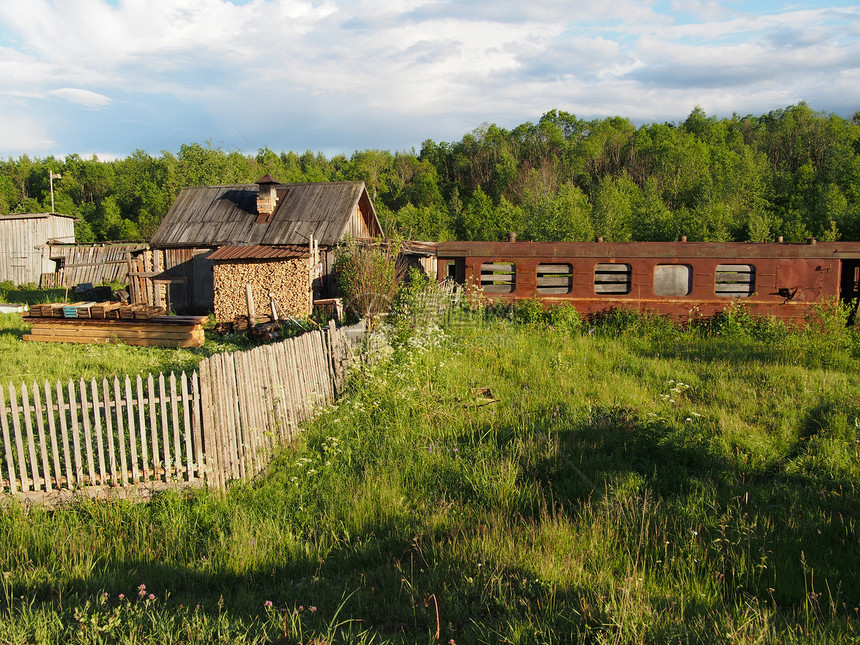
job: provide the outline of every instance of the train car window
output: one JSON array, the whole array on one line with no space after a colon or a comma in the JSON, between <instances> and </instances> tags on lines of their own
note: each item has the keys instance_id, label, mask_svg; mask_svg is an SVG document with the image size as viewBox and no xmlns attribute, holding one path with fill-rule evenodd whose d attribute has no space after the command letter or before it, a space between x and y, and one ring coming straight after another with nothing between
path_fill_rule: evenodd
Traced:
<instances>
[{"instance_id":1,"label":"train car window","mask_svg":"<svg viewBox=\"0 0 860 645\"><path fill-rule=\"evenodd\" d=\"M622 295L630 293L632 280L632 267L628 264L607 264L595 264L594 279L594 290L596 294L607 294Z\"/></svg>"},{"instance_id":2,"label":"train car window","mask_svg":"<svg viewBox=\"0 0 860 645\"><path fill-rule=\"evenodd\" d=\"M755 266L747 264L725 264L717 266L715 274L715 292L717 296L726 297L748 297L753 294L755 287Z\"/></svg>"},{"instance_id":3,"label":"train car window","mask_svg":"<svg viewBox=\"0 0 860 645\"><path fill-rule=\"evenodd\" d=\"M664 264L655 266L654 273L654 280L653 289L654 295L661 296L686 296L691 292L692 280L692 266L683 264Z\"/></svg>"},{"instance_id":4,"label":"train car window","mask_svg":"<svg viewBox=\"0 0 860 645\"><path fill-rule=\"evenodd\" d=\"M573 272L572 265L568 264L538 264L537 268L536 289L537 293L544 294L566 294L571 292L573 280Z\"/></svg>"},{"instance_id":5,"label":"train car window","mask_svg":"<svg viewBox=\"0 0 860 645\"><path fill-rule=\"evenodd\" d=\"M496 262L494 263L483 263L481 266L481 287L485 293L510 293L514 291L516 280L516 268L514 263L504 262Z\"/></svg>"}]
</instances>

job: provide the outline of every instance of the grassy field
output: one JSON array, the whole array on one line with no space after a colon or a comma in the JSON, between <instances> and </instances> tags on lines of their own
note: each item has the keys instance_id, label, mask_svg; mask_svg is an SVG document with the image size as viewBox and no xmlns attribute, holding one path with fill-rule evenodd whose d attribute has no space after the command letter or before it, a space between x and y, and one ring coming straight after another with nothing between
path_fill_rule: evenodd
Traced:
<instances>
[{"instance_id":1,"label":"grassy field","mask_svg":"<svg viewBox=\"0 0 860 645\"><path fill-rule=\"evenodd\" d=\"M549 317L526 305L508 317L464 316L442 328L401 326L371 340L371 352L341 403L319 414L296 444L284 450L257 481L233 486L225 496L167 494L146 505L82 502L50 512L13 507L0 512L0 642L161 643L165 642L328 643L860 643L860 343L837 316L822 314L814 333L791 332L773 322L751 321L738 311L706 325L681 330L655 318L618 314L588 325L564 310Z\"/></svg>"}]
</instances>

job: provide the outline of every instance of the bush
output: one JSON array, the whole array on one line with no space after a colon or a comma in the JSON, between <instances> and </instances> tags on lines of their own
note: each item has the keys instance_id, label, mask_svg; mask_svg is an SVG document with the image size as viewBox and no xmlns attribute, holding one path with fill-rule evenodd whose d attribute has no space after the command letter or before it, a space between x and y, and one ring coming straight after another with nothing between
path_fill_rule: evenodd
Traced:
<instances>
[{"instance_id":1,"label":"bush","mask_svg":"<svg viewBox=\"0 0 860 645\"><path fill-rule=\"evenodd\" d=\"M404 268L398 266L397 259L403 242L397 238L383 239L377 238L370 242L360 242L354 238L348 238L336 248L335 270L338 274L338 283L343 293L346 309L360 317L372 319L381 313L388 311L397 292Z\"/></svg>"}]
</instances>

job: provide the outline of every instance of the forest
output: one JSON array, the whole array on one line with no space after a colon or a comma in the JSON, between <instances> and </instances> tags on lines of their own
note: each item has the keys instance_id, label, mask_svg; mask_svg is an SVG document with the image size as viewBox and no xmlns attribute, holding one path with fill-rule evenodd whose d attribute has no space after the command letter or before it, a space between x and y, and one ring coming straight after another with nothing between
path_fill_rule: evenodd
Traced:
<instances>
[{"instance_id":1,"label":"forest","mask_svg":"<svg viewBox=\"0 0 860 645\"><path fill-rule=\"evenodd\" d=\"M371 149L329 158L321 153L274 152L266 146L253 156L239 151L226 151L211 142L183 144L177 154L165 150L156 157L140 149L124 158L107 161L70 154L63 158L23 156L0 163L0 214L51 211L50 172L62 175L54 181L55 212L77 216L76 233L79 243L149 239L183 186L254 182L267 172L280 182L365 181L385 231L423 240L472 239L501 240L512 230L520 240L586 241L601 235L606 241L665 241L685 234L690 241L763 241L782 235L786 241L819 240L860 240L860 111L848 119L800 103L765 114L717 118L696 107L683 122L635 125L622 116L586 121L564 111L550 110L535 123L527 122L509 130L488 123L453 142L424 141L419 151L395 152Z\"/></svg>"}]
</instances>

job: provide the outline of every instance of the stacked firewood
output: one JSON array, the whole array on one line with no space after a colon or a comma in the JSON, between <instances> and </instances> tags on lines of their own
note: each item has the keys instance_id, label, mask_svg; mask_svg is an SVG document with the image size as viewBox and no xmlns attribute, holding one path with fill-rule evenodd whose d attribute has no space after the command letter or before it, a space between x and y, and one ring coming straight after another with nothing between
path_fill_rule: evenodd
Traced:
<instances>
[{"instance_id":1,"label":"stacked firewood","mask_svg":"<svg viewBox=\"0 0 860 645\"><path fill-rule=\"evenodd\" d=\"M261 315L269 314L273 300L280 316L305 317L311 313L311 304L309 285L308 258L275 260L271 261L217 262L214 266L214 311L216 320L224 322L234 321L241 316L248 316L248 305L245 286L251 285L251 292L255 309Z\"/></svg>"}]
</instances>

